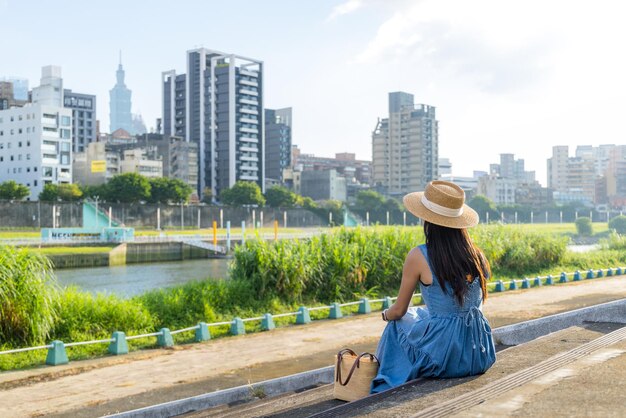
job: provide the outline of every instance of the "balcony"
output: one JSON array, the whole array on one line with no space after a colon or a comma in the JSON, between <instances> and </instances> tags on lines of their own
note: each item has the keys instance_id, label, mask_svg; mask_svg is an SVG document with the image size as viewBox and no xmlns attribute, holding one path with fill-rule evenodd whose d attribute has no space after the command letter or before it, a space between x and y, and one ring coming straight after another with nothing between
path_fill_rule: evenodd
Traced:
<instances>
[{"instance_id":1,"label":"balcony","mask_svg":"<svg viewBox=\"0 0 626 418\"><path fill-rule=\"evenodd\" d=\"M241 156L239 159L242 161L246 161L257 162L259 161L258 157L254 156Z\"/></svg>"},{"instance_id":2,"label":"balcony","mask_svg":"<svg viewBox=\"0 0 626 418\"><path fill-rule=\"evenodd\" d=\"M258 87L258 82L256 81L247 80L243 79L240 79L239 82L240 84L254 87Z\"/></svg>"},{"instance_id":3,"label":"balcony","mask_svg":"<svg viewBox=\"0 0 626 418\"><path fill-rule=\"evenodd\" d=\"M258 129L254 128L250 128L242 127L241 126L240 131L246 133L251 133L258 134Z\"/></svg>"},{"instance_id":4,"label":"balcony","mask_svg":"<svg viewBox=\"0 0 626 418\"><path fill-rule=\"evenodd\" d=\"M259 168L257 167L245 165L241 165L240 168L240 170L255 171L259 172Z\"/></svg>"},{"instance_id":5,"label":"balcony","mask_svg":"<svg viewBox=\"0 0 626 418\"><path fill-rule=\"evenodd\" d=\"M258 115L259 113L258 111L254 109L250 109L242 107L242 108L239 109L239 112L242 113L250 114L254 115Z\"/></svg>"},{"instance_id":6,"label":"balcony","mask_svg":"<svg viewBox=\"0 0 626 418\"><path fill-rule=\"evenodd\" d=\"M242 87L239 91L239 93L251 96L258 96L258 92L251 90L243 88Z\"/></svg>"},{"instance_id":7,"label":"balcony","mask_svg":"<svg viewBox=\"0 0 626 418\"><path fill-rule=\"evenodd\" d=\"M242 68L242 69L239 70L239 74L242 75L253 77L258 77L259 73L257 71L253 71L247 70Z\"/></svg>"},{"instance_id":8,"label":"balcony","mask_svg":"<svg viewBox=\"0 0 626 418\"><path fill-rule=\"evenodd\" d=\"M259 121L255 119L251 119L246 117L242 117L238 120L243 123L255 124L255 125L259 123Z\"/></svg>"},{"instance_id":9,"label":"balcony","mask_svg":"<svg viewBox=\"0 0 626 418\"><path fill-rule=\"evenodd\" d=\"M238 148L243 152L257 152L260 150L256 147L253 147L245 145Z\"/></svg>"},{"instance_id":10,"label":"balcony","mask_svg":"<svg viewBox=\"0 0 626 418\"><path fill-rule=\"evenodd\" d=\"M258 144L259 140L256 138L254 138L243 136L238 139L243 142L247 142L251 143Z\"/></svg>"},{"instance_id":11,"label":"balcony","mask_svg":"<svg viewBox=\"0 0 626 418\"><path fill-rule=\"evenodd\" d=\"M256 106L260 105L258 104L260 103L256 100L253 100L245 98L240 98L239 101L240 103L245 104Z\"/></svg>"}]
</instances>

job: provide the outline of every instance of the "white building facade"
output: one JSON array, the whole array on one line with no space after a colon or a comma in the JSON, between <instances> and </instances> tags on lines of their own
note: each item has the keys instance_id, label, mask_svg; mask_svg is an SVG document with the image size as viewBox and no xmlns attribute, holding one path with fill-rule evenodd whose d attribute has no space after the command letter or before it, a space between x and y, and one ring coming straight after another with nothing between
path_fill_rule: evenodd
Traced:
<instances>
[{"instance_id":1,"label":"white building facade","mask_svg":"<svg viewBox=\"0 0 626 418\"><path fill-rule=\"evenodd\" d=\"M72 142L71 136L72 118L72 111L59 106L51 106L38 103L34 103L21 107L16 107L0 111L0 182L13 180L30 188L29 200L36 200L46 184L68 184L72 182L71 150Z\"/></svg>"}]
</instances>

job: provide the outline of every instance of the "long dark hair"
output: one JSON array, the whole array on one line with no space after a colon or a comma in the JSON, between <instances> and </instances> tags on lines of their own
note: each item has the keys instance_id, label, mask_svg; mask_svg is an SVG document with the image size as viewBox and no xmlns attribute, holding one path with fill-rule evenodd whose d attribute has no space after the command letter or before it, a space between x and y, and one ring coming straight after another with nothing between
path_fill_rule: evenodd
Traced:
<instances>
[{"instance_id":1,"label":"long dark hair","mask_svg":"<svg viewBox=\"0 0 626 418\"><path fill-rule=\"evenodd\" d=\"M491 276L490 266L482 251L474 244L466 229L449 228L424 221L424 227L428 256L433 273L439 280L445 294L448 290L444 283L449 283L453 291L455 298L461 307L468 290L468 282L475 280L480 280L484 301L487 295L486 286L487 278Z\"/></svg>"}]
</instances>

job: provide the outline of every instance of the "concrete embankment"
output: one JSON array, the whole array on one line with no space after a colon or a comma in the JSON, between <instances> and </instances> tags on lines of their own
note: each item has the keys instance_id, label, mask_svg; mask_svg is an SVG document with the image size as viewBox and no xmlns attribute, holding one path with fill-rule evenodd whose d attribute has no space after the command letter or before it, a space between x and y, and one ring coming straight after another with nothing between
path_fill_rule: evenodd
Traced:
<instances>
[{"instance_id":1,"label":"concrete embankment","mask_svg":"<svg viewBox=\"0 0 626 418\"><path fill-rule=\"evenodd\" d=\"M78 252L74 254L52 254L48 255L54 265L55 269L61 269L95 267L121 265L139 263L145 263L188 260L217 257L213 251L191 245L181 242L159 242L155 243L124 243L119 245L108 252L92 253L87 254Z\"/></svg>"}]
</instances>

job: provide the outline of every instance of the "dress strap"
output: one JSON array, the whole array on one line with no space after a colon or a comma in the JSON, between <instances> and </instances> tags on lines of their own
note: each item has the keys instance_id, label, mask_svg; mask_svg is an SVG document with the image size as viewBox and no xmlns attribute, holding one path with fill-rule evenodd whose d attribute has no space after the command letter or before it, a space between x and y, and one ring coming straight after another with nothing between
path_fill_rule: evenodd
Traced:
<instances>
[{"instance_id":1,"label":"dress strap","mask_svg":"<svg viewBox=\"0 0 626 418\"><path fill-rule=\"evenodd\" d=\"M480 347L482 353L486 352L485 341L485 335L491 335L491 332L487 328L486 324L486 320L481 310L477 306L473 306L465 315L464 320L465 325L472 328L471 332L473 343L473 349L477 349L477 342Z\"/></svg>"}]
</instances>

